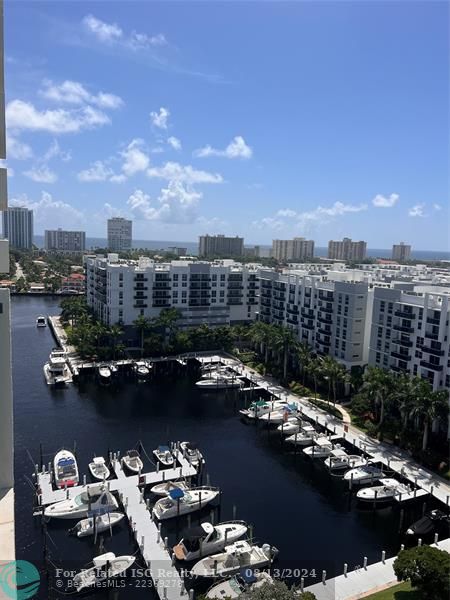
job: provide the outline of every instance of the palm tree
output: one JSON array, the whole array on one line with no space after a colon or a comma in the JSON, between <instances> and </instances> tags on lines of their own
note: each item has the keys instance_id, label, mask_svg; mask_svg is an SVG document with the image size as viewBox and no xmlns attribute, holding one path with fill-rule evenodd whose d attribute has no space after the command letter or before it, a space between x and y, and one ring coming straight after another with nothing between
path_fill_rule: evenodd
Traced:
<instances>
[{"instance_id":1,"label":"palm tree","mask_svg":"<svg viewBox=\"0 0 450 600\"><path fill-rule=\"evenodd\" d=\"M141 357L143 356L144 348L144 343L145 333L150 329L152 325L152 321L148 318L144 317L143 315L139 315L133 323L134 327L137 329L140 334L140 339Z\"/></svg>"},{"instance_id":2,"label":"palm tree","mask_svg":"<svg viewBox=\"0 0 450 600\"><path fill-rule=\"evenodd\" d=\"M391 373L377 367L368 367L364 374L364 381L362 391L366 393L367 397L380 407L378 426L380 427L383 423L385 412L386 404L390 401L395 399L396 392L395 389L395 379Z\"/></svg>"},{"instance_id":3,"label":"palm tree","mask_svg":"<svg viewBox=\"0 0 450 600\"><path fill-rule=\"evenodd\" d=\"M268 357L270 347L270 343L273 337L273 333L271 327L267 324L261 321L257 321L251 326L250 331L250 336L252 341L255 345L259 345L261 355L264 355L264 362L267 367Z\"/></svg>"},{"instance_id":4,"label":"palm tree","mask_svg":"<svg viewBox=\"0 0 450 600\"><path fill-rule=\"evenodd\" d=\"M432 388L429 382L425 380L421 380L422 384L417 383L416 388L416 395L414 399L414 405L412 409L411 414L421 420L423 424L422 451L426 451L428 444L429 429L434 420L442 419L444 416L448 416L449 408L449 394L447 390L432 391Z\"/></svg>"},{"instance_id":5,"label":"palm tree","mask_svg":"<svg viewBox=\"0 0 450 600\"><path fill-rule=\"evenodd\" d=\"M300 365L302 377L302 383L305 384L305 378L308 371L308 366L311 361L312 354L311 349L305 342L301 342L296 348L296 352Z\"/></svg>"},{"instance_id":6,"label":"palm tree","mask_svg":"<svg viewBox=\"0 0 450 600\"><path fill-rule=\"evenodd\" d=\"M318 382L322 369L321 361L316 358L312 358L306 366L306 370L308 374L312 379L314 384L314 390L315 400L317 400L317 386Z\"/></svg>"},{"instance_id":7,"label":"palm tree","mask_svg":"<svg viewBox=\"0 0 450 600\"><path fill-rule=\"evenodd\" d=\"M279 351L283 361L283 379L286 380L287 376L287 372L288 362L290 354L293 349L297 344L297 340L292 330L288 328L280 326L276 328L275 337L273 341L275 349Z\"/></svg>"},{"instance_id":8,"label":"palm tree","mask_svg":"<svg viewBox=\"0 0 450 600\"><path fill-rule=\"evenodd\" d=\"M173 308L163 308L160 312L158 316L155 321L155 325L162 328L164 333L164 347L166 350L170 342L173 338L176 332L177 328L177 322L181 316L181 312L177 308L171 307Z\"/></svg>"},{"instance_id":9,"label":"palm tree","mask_svg":"<svg viewBox=\"0 0 450 600\"><path fill-rule=\"evenodd\" d=\"M333 404L336 405L337 395L337 387L338 383L344 383L347 379L347 372L344 366L330 356L326 356L320 359L322 367L323 377L328 383L328 402L330 399L330 391L333 391Z\"/></svg>"},{"instance_id":10,"label":"palm tree","mask_svg":"<svg viewBox=\"0 0 450 600\"><path fill-rule=\"evenodd\" d=\"M109 336L111 340L112 349L113 353L113 359L115 360L116 356L117 344L118 340L121 338L123 331L120 325L112 325L109 329Z\"/></svg>"}]
</instances>

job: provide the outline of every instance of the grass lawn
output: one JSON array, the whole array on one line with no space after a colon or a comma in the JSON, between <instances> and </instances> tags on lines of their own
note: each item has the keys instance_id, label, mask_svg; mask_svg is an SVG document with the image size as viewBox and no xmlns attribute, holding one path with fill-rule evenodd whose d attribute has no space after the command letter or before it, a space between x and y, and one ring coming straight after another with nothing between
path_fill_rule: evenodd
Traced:
<instances>
[{"instance_id":1,"label":"grass lawn","mask_svg":"<svg viewBox=\"0 0 450 600\"><path fill-rule=\"evenodd\" d=\"M412 590L411 586L409 582L404 582L387 589L366 597L366 600L421 600L421 594L416 590Z\"/></svg>"}]
</instances>

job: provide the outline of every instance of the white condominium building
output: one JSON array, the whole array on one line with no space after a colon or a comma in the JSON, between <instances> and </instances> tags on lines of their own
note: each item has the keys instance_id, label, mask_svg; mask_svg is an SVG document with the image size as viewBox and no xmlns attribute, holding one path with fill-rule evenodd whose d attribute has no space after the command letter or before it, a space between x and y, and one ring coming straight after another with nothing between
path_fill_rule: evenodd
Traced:
<instances>
[{"instance_id":1,"label":"white condominium building","mask_svg":"<svg viewBox=\"0 0 450 600\"><path fill-rule=\"evenodd\" d=\"M17 249L28 250L32 249L33 245L33 211L25 207L10 207L4 210L2 219L3 223L3 234L4 238L8 239L10 246Z\"/></svg>"},{"instance_id":2,"label":"white condominium building","mask_svg":"<svg viewBox=\"0 0 450 600\"><path fill-rule=\"evenodd\" d=\"M258 278L259 267L255 265L240 265L231 260L208 262L178 260L167 263L157 263L147 258L141 258L137 261L129 261L119 260L117 254L109 254L105 257L88 257L85 262L86 274L87 301L99 318L106 324L120 323L124 325L132 325L139 315L151 318L158 316L162 308L178 308L183 316L178 323L182 326L197 326L205 323L211 326L246 322L255 320L257 310Z\"/></svg>"},{"instance_id":3,"label":"white condominium building","mask_svg":"<svg viewBox=\"0 0 450 600\"><path fill-rule=\"evenodd\" d=\"M314 257L314 240L307 240L302 237L297 237L291 240L281 240L277 239L272 241L272 257L280 261L308 260Z\"/></svg>"},{"instance_id":4,"label":"white condominium building","mask_svg":"<svg viewBox=\"0 0 450 600\"><path fill-rule=\"evenodd\" d=\"M328 246L328 258L337 260L352 261L362 260L366 257L367 245L366 241L359 241L357 242L353 241L349 238L343 238L343 241L329 241Z\"/></svg>"},{"instance_id":5,"label":"white condominium building","mask_svg":"<svg viewBox=\"0 0 450 600\"><path fill-rule=\"evenodd\" d=\"M121 217L109 218L107 222L107 237L108 249L113 252L119 252L131 250L132 246L132 221Z\"/></svg>"},{"instance_id":6,"label":"white condominium building","mask_svg":"<svg viewBox=\"0 0 450 600\"><path fill-rule=\"evenodd\" d=\"M435 390L445 387L450 389L450 287L436 287L411 284L404 284L397 289L374 288L373 314L370 341L369 364L413 375L418 375L429 380Z\"/></svg>"},{"instance_id":7,"label":"white condominium building","mask_svg":"<svg viewBox=\"0 0 450 600\"><path fill-rule=\"evenodd\" d=\"M222 235L205 235L199 237L199 256L204 257L242 257L244 254L244 238L236 236L234 237L229 237Z\"/></svg>"},{"instance_id":8,"label":"white condominium building","mask_svg":"<svg viewBox=\"0 0 450 600\"><path fill-rule=\"evenodd\" d=\"M404 242L400 242L400 244L394 244L392 248L392 259L400 262L403 261L410 260L411 254L411 245L404 244Z\"/></svg>"},{"instance_id":9,"label":"white condominium building","mask_svg":"<svg viewBox=\"0 0 450 600\"><path fill-rule=\"evenodd\" d=\"M366 282L325 281L323 276L309 274L299 271L280 273L270 270L260 270L260 296L259 319L264 322L286 326L292 329L300 341L307 343L313 351L321 355L329 355L337 359L349 369L354 366L364 366L368 359L368 339L370 327L373 293Z\"/></svg>"},{"instance_id":10,"label":"white condominium building","mask_svg":"<svg viewBox=\"0 0 450 600\"><path fill-rule=\"evenodd\" d=\"M70 253L83 252L85 249L85 231L70 231L59 229L56 230L45 230L44 239L45 247L45 251L52 252Z\"/></svg>"}]
</instances>

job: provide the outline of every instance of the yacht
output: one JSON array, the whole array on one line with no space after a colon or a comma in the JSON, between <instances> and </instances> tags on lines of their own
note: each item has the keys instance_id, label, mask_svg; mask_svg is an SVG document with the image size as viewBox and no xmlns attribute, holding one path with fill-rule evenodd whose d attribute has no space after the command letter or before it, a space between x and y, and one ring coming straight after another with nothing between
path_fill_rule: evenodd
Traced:
<instances>
[{"instance_id":1,"label":"yacht","mask_svg":"<svg viewBox=\"0 0 450 600\"><path fill-rule=\"evenodd\" d=\"M88 467L91 474L93 478L102 481L108 479L110 475L110 471L106 464L104 457L94 457L92 462L89 463Z\"/></svg>"},{"instance_id":2,"label":"yacht","mask_svg":"<svg viewBox=\"0 0 450 600\"><path fill-rule=\"evenodd\" d=\"M129 450L122 458L122 464L126 466L128 469L134 473L140 473L143 469L143 463L137 450Z\"/></svg>"},{"instance_id":3,"label":"yacht","mask_svg":"<svg viewBox=\"0 0 450 600\"><path fill-rule=\"evenodd\" d=\"M229 367L225 366L217 366L216 368L208 370L209 371L203 372L202 370L201 380L207 379L217 376L218 375L232 376L233 372Z\"/></svg>"},{"instance_id":4,"label":"yacht","mask_svg":"<svg viewBox=\"0 0 450 600\"><path fill-rule=\"evenodd\" d=\"M310 425L304 425L300 427L300 431L286 438L286 442L301 446L307 446L314 443L316 439L320 436L315 429Z\"/></svg>"},{"instance_id":5,"label":"yacht","mask_svg":"<svg viewBox=\"0 0 450 600\"><path fill-rule=\"evenodd\" d=\"M278 553L277 549L267 544L262 546L252 545L246 541L238 541L226 547L224 551L204 558L195 564L191 570L191 575L198 577L222 577L235 574L244 569L249 569L262 568L269 565L274 559Z\"/></svg>"},{"instance_id":6,"label":"yacht","mask_svg":"<svg viewBox=\"0 0 450 600\"><path fill-rule=\"evenodd\" d=\"M161 464L167 467L173 466L174 462L174 457L169 447L165 445L161 445L156 449L152 451L154 455Z\"/></svg>"},{"instance_id":7,"label":"yacht","mask_svg":"<svg viewBox=\"0 0 450 600\"><path fill-rule=\"evenodd\" d=\"M378 480L384 476L382 468L376 465L369 462L365 465L360 467L351 469L345 473L343 479L346 481L350 481L354 484L359 485L369 483Z\"/></svg>"},{"instance_id":8,"label":"yacht","mask_svg":"<svg viewBox=\"0 0 450 600\"><path fill-rule=\"evenodd\" d=\"M70 588L72 592L74 588L78 592L95 585L104 585L110 579L118 576L124 573L135 561L135 557L130 555L118 556L111 552L107 552L94 558L92 562L93 566L78 573L73 578Z\"/></svg>"},{"instance_id":9,"label":"yacht","mask_svg":"<svg viewBox=\"0 0 450 600\"><path fill-rule=\"evenodd\" d=\"M381 485L377 486L363 488L358 491L356 495L357 499L363 502L377 503L390 502L395 496L399 496L402 494L410 493L410 487L392 478L383 478L379 480Z\"/></svg>"},{"instance_id":10,"label":"yacht","mask_svg":"<svg viewBox=\"0 0 450 600\"><path fill-rule=\"evenodd\" d=\"M314 440L314 445L308 447L303 449L303 453L312 458L325 458L331 455L334 448L332 442L326 437L322 436L318 437ZM339 445L335 446L339 448Z\"/></svg>"},{"instance_id":11,"label":"yacht","mask_svg":"<svg viewBox=\"0 0 450 600\"><path fill-rule=\"evenodd\" d=\"M259 420L267 424L279 425L286 421L290 417L295 416L299 414L299 410L296 404L287 404L282 406L259 417Z\"/></svg>"},{"instance_id":12,"label":"yacht","mask_svg":"<svg viewBox=\"0 0 450 600\"><path fill-rule=\"evenodd\" d=\"M356 468L364 466L368 461L363 457L358 455L349 455L341 448L337 448L331 452L331 455L325 459L324 463L327 468L331 471L342 470Z\"/></svg>"},{"instance_id":13,"label":"yacht","mask_svg":"<svg viewBox=\"0 0 450 600\"><path fill-rule=\"evenodd\" d=\"M57 488L73 487L79 484L79 475L77 462L73 453L62 448L55 456L53 461L54 481Z\"/></svg>"},{"instance_id":14,"label":"yacht","mask_svg":"<svg viewBox=\"0 0 450 600\"><path fill-rule=\"evenodd\" d=\"M272 411L277 409L286 403L282 401L272 401L268 402L263 400L257 400L259 401L252 402L248 409L244 409L240 410L240 414L250 419L257 419L262 416Z\"/></svg>"},{"instance_id":15,"label":"yacht","mask_svg":"<svg viewBox=\"0 0 450 600\"><path fill-rule=\"evenodd\" d=\"M185 441L180 443L180 448L185 457L193 467L198 468L204 461L203 455L195 444L190 442Z\"/></svg>"},{"instance_id":16,"label":"yacht","mask_svg":"<svg viewBox=\"0 0 450 600\"><path fill-rule=\"evenodd\" d=\"M72 498L60 501L46 507L44 511L44 516L63 519L78 519L86 517L94 511L104 512L113 511L118 508L118 503L114 496L105 488L103 484L94 484L83 487L81 492Z\"/></svg>"},{"instance_id":17,"label":"yacht","mask_svg":"<svg viewBox=\"0 0 450 600\"><path fill-rule=\"evenodd\" d=\"M202 523L198 526L187 530L179 543L173 547L173 552L178 560L187 561L195 560L224 550L227 545L233 543L246 534L248 528L246 523L242 521L231 521L217 524L215 526L210 523Z\"/></svg>"},{"instance_id":18,"label":"yacht","mask_svg":"<svg viewBox=\"0 0 450 600\"><path fill-rule=\"evenodd\" d=\"M145 360L141 360L140 361L136 361L133 366L134 371L138 379L143 381L147 380L150 374L150 368Z\"/></svg>"},{"instance_id":19,"label":"yacht","mask_svg":"<svg viewBox=\"0 0 450 600\"><path fill-rule=\"evenodd\" d=\"M100 382L104 384L109 384L111 380L111 370L109 365L105 363L100 363L102 364L98 365L97 370Z\"/></svg>"},{"instance_id":20,"label":"yacht","mask_svg":"<svg viewBox=\"0 0 450 600\"><path fill-rule=\"evenodd\" d=\"M216 374L206 379L202 379L194 384L203 390L217 390L224 389L237 388L241 387L242 382L240 380L233 376L222 374Z\"/></svg>"},{"instance_id":21,"label":"yacht","mask_svg":"<svg viewBox=\"0 0 450 600\"><path fill-rule=\"evenodd\" d=\"M206 593L205 598L209 600L235 599L240 597L244 592L255 589L266 584L273 584L273 579L267 572L256 570L254 574L250 569L244 569L243 571L218 583L213 584Z\"/></svg>"},{"instance_id":22,"label":"yacht","mask_svg":"<svg viewBox=\"0 0 450 600\"><path fill-rule=\"evenodd\" d=\"M289 436L299 432L301 428L302 424L301 418L297 416L291 416L285 421L281 424L277 426L277 429L281 434Z\"/></svg>"},{"instance_id":23,"label":"yacht","mask_svg":"<svg viewBox=\"0 0 450 600\"><path fill-rule=\"evenodd\" d=\"M123 519L125 515L119 512L109 512L100 515L80 520L69 532L80 538L104 532L109 530Z\"/></svg>"},{"instance_id":24,"label":"yacht","mask_svg":"<svg viewBox=\"0 0 450 600\"><path fill-rule=\"evenodd\" d=\"M41 315L39 315L36 319L36 326L39 328L48 326L47 325L47 320L45 316Z\"/></svg>"},{"instance_id":25,"label":"yacht","mask_svg":"<svg viewBox=\"0 0 450 600\"><path fill-rule=\"evenodd\" d=\"M178 488L184 491L190 490L190 484L183 479L182 480L168 481L157 484L152 487L150 491L156 495L161 496L167 496L172 489Z\"/></svg>"},{"instance_id":26,"label":"yacht","mask_svg":"<svg viewBox=\"0 0 450 600\"><path fill-rule=\"evenodd\" d=\"M218 497L220 492L219 489L207 486L202 486L184 491L178 488L174 489L169 492L168 496L157 501L153 509L152 513L154 517L160 520L164 520L182 515L191 513L199 510L210 503Z\"/></svg>"},{"instance_id":27,"label":"yacht","mask_svg":"<svg viewBox=\"0 0 450 600\"><path fill-rule=\"evenodd\" d=\"M416 538L427 539L432 537L435 533L439 533L439 538L446 539L450 536L450 516L442 511L436 509L425 514L422 518L415 522L407 529L406 534L409 538L415 537Z\"/></svg>"},{"instance_id":28,"label":"yacht","mask_svg":"<svg viewBox=\"0 0 450 600\"><path fill-rule=\"evenodd\" d=\"M71 381L71 376L69 368L66 361L66 354L63 350L56 349L51 352L49 358L48 362L45 363L44 368L44 375L48 385L62 386Z\"/></svg>"}]
</instances>

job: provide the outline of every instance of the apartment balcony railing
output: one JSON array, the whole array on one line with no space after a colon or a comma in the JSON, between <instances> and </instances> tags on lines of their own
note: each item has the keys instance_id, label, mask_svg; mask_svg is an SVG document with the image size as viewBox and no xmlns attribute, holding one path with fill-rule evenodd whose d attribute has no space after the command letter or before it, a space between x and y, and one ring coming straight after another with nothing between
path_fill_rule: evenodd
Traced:
<instances>
[{"instance_id":1,"label":"apartment balcony railing","mask_svg":"<svg viewBox=\"0 0 450 600\"><path fill-rule=\"evenodd\" d=\"M439 372L443 370L443 365L431 363L425 360L421 360L420 362L420 366L424 367L430 370L438 371Z\"/></svg>"},{"instance_id":2,"label":"apartment balcony railing","mask_svg":"<svg viewBox=\"0 0 450 600\"><path fill-rule=\"evenodd\" d=\"M399 325L401 324L395 324L393 327L394 330L406 333L412 333L414 332L414 328L409 326Z\"/></svg>"},{"instance_id":3,"label":"apartment balcony railing","mask_svg":"<svg viewBox=\"0 0 450 600\"><path fill-rule=\"evenodd\" d=\"M437 325L437 327L440 323L440 319L438 318L427 317L426 322L429 324L433 325Z\"/></svg>"},{"instance_id":4,"label":"apartment balcony railing","mask_svg":"<svg viewBox=\"0 0 450 600\"><path fill-rule=\"evenodd\" d=\"M443 349L439 349L424 345L420 345L420 349L424 352L431 354L435 356L443 356L445 355L445 351Z\"/></svg>"},{"instance_id":5,"label":"apartment balcony railing","mask_svg":"<svg viewBox=\"0 0 450 600\"><path fill-rule=\"evenodd\" d=\"M327 317L327 318L324 317L319 314L317 318L318 321L322 323L328 324L332 324L332 320Z\"/></svg>"},{"instance_id":6,"label":"apartment balcony railing","mask_svg":"<svg viewBox=\"0 0 450 600\"><path fill-rule=\"evenodd\" d=\"M392 351L391 354L391 356L398 359L403 360L407 362L411 360L411 355L401 353L401 352Z\"/></svg>"},{"instance_id":7,"label":"apartment balcony railing","mask_svg":"<svg viewBox=\"0 0 450 600\"><path fill-rule=\"evenodd\" d=\"M403 367L398 365L393 364L389 366L392 371L399 372L407 372L408 370L408 368L407 367Z\"/></svg>"},{"instance_id":8,"label":"apartment balcony railing","mask_svg":"<svg viewBox=\"0 0 450 600\"><path fill-rule=\"evenodd\" d=\"M317 331L318 333L322 335L331 336L332 334L332 332L328 330L322 328L318 328Z\"/></svg>"},{"instance_id":9,"label":"apartment balcony railing","mask_svg":"<svg viewBox=\"0 0 450 600\"><path fill-rule=\"evenodd\" d=\"M430 339L436 341L438 340L439 336L437 333L427 332L425 332L424 337L428 339Z\"/></svg>"},{"instance_id":10,"label":"apartment balcony railing","mask_svg":"<svg viewBox=\"0 0 450 600\"><path fill-rule=\"evenodd\" d=\"M400 310L401 309L394 311L394 315L398 317L409 319L415 319L416 317L417 316L413 313L408 311Z\"/></svg>"},{"instance_id":11,"label":"apartment balcony railing","mask_svg":"<svg viewBox=\"0 0 450 600\"><path fill-rule=\"evenodd\" d=\"M400 338L395 338L397 339L392 340L392 343L407 347L411 347L413 346L413 342L410 340L408 340Z\"/></svg>"},{"instance_id":12,"label":"apartment balcony railing","mask_svg":"<svg viewBox=\"0 0 450 600\"><path fill-rule=\"evenodd\" d=\"M146 304L133 304L134 308L146 308L149 306ZM154 305L155 307L155 304Z\"/></svg>"}]
</instances>

